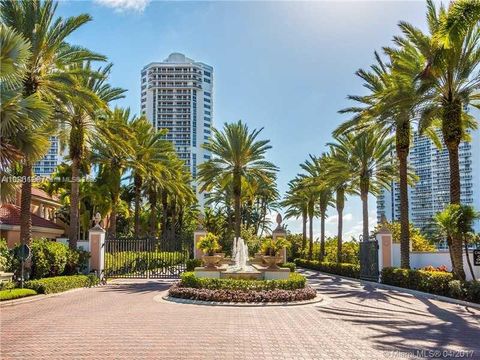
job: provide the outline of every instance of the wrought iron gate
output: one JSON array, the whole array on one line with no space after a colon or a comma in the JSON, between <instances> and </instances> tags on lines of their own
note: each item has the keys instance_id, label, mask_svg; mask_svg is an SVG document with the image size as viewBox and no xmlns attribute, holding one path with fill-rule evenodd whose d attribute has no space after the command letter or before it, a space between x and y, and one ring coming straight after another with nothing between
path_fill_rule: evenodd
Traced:
<instances>
[{"instance_id":1,"label":"wrought iron gate","mask_svg":"<svg viewBox=\"0 0 480 360\"><path fill-rule=\"evenodd\" d=\"M186 268L186 262L189 258L190 252L190 244L180 239L135 238L122 238L118 239L106 239L105 244L105 248L104 269L106 278L177 278Z\"/></svg>"},{"instance_id":2,"label":"wrought iron gate","mask_svg":"<svg viewBox=\"0 0 480 360\"><path fill-rule=\"evenodd\" d=\"M360 279L366 280L373 281L377 282L379 277L378 251L378 240L368 240L366 241L360 241Z\"/></svg>"}]
</instances>

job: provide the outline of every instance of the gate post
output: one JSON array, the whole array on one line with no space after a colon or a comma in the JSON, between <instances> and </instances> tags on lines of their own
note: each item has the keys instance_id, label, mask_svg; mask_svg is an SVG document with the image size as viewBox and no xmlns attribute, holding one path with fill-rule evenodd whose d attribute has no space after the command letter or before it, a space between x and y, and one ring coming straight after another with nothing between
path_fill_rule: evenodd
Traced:
<instances>
[{"instance_id":1,"label":"gate post","mask_svg":"<svg viewBox=\"0 0 480 360\"><path fill-rule=\"evenodd\" d=\"M206 236L207 232L205 230L201 229L197 229L194 233L194 242L193 247L194 247L193 251L194 259L202 259L203 254L201 250L197 248L197 244L200 240L202 237Z\"/></svg>"},{"instance_id":2,"label":"gate post","mask_svg":"<svg viewBox=\"0 0 480 360\"><path fill-rule=\"evenodd\" d=\"M89 244L91 256L90 259L90 264L89 268L90 272L95 271L98 277L103 281L104 275L104 264L105 242L105 231L100 224L101 217L99 213L97 213L94 218L95 222L95 226L89 230Z\"/></svg>"},{"instance_id":3,"label":"gate post","mask_svg":"<svg viewBox=\"0 0 480 360\"><path fill-rule=\"evenodd\" d=\"M392 244L393 240L391 231L387 227L383 226L376 235L376 238L378 242L379 247L378 256L378 260L379 272L381 275L381 270L386 267L391 267L393 264L393 248Z\"/></svg>"},{"instance_id":4,"label":"gate post","mask_svg":"<svg viewBox=\"0 0 480 360\"><path fill-rule=\"evenodd\" d=\"M278 213L277 212L276 223L277 221L277 226L272 232L272 239L274 240L278 238L285 238L286 240L287 233L285 229L282 224L282 216ZM283 264L287 262L287 256L286 247L282 247L284 248L281 250L282 262Z\"/></svg>"}]
</instances>

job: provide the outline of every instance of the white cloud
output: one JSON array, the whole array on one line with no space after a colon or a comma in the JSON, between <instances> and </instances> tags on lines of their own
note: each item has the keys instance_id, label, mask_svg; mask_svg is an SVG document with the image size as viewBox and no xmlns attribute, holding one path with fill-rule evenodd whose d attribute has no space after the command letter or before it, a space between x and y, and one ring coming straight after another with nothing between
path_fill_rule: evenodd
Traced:
<instances>
[{"instance_id":1,"label":"white cloud","mask_svg":"<svg viewBox=\"0 0 480 360\"><path fill-rule=\"evenodd\" d=\"M338 215L330 215L332 216L328 216L325 222L328 224L336 223L338 219ZM353 215L352 213L348 213L343 216L343 222L350 221L353 219Z\"/></svg>"},{"instance_id":2,"label":"white cloud","mask_svg":"<svg viewBox=\"0 0 480 360\"><path fill-rule=\"evenodd\" d=\"M144 11L147 6L150 2L150 0L93 0L97 3L103 6L108 7L113 9L117 12L134 11L140 13Z\"/></svg>"}]
</instances>

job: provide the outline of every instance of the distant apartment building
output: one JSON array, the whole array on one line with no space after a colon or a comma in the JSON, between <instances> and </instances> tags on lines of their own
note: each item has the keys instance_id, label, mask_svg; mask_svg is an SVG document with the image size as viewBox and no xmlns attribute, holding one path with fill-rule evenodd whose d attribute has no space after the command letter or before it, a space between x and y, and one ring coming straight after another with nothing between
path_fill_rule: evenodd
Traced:
<instances>
[{"instance_id":1,"label":"distant apartment building","mask_svg":"<svg viewBox=\"0 0 480 360\"><path fill-rule=\"evenodd\" d=\"M213 121L213 67L191 59L180 53L172 53L162 62L156 62L146 65L141 72L141 113L145 115L157 129L168 129L168 134L164 137L172 142L179 156L185 163L193 178L193 186L197 194L200 206L203 206L206 194L199 194L197 182L197 170L199 165L210 158L211 154L202 148L202 144L208 141L211 135L211 129Z\"/></svg>"},{"instance_id":2,"label":"distant apartment building","mask_svg":"<svg viewBox=\"0 0 480 360\"><path fill-rule=\"evenodd\" d=\"M59 140L57 136L50 136L50 147L47 154L40 160L35 163L33 167L33 174L44 177L48 177L55 172L58 165L63 161L63 157L60 148Z\"/></svg>"},{"instance_id":3,"label":"distant apartment building","mask_svg":"<svg viewBox=\"0 0 480 360\"><path fill-rule=\"evenodd\" d=\"M410 221L414 226L427 232L433 231L433 218L435 214L443 210L450 198L449 191L450 187L449 164L448 152L445 147L438 149L434 143L428 138L415 132L409 158L409 163L419 178L415 186L409 187L409 213ZM461 186L461 203L474 206L480 212L480 134L478 130L472 133L472 142L462 142L459 149ZM377 212L378 222L384 215L388 221L398 221L400 217L400 196L398 183L392 183L392 190L383 190L377 198ZM476 222L475 226L476 232L480 231L480 223Z\"/></svg>"}]
</instances>

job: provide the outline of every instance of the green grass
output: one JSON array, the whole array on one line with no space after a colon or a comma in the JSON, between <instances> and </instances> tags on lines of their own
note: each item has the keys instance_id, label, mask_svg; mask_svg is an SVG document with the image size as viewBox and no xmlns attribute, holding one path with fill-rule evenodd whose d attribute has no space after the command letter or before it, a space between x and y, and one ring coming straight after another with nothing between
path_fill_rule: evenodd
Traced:
<instances>
[{"instance_id":1,"label":"green grass","mask_svg":"<svg viewBox=\"0 0 480 360\"><path fill-rule=\"evenodd\" d=\"M38 293L34 290L30 289L10 289L8 290L4 290L0 291L0 301L3 301L15 299L30 296L35 295Z\"/></svg>"}]
</instances>

